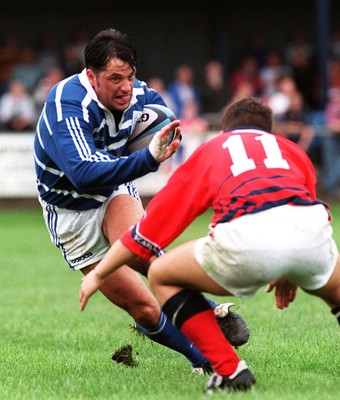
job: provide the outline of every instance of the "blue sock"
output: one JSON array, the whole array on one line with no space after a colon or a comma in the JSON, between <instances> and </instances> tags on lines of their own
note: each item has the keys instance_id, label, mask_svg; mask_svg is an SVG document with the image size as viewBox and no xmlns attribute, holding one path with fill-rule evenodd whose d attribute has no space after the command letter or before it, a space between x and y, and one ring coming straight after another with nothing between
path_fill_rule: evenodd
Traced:
<instances>
[{"instance_id":1,"label":"blue sock","mask_svg":"<svg viewBox=\"0 0 340 400\"><path fill-rule=\"evenodd\" d=\"M182 354L189 360L194 367L198 366L205 363L209 362L200 352L179 329L172 324L168 319L166 315L162 311L158 325L154 328L145 328L138 324L136 324L137 328L150 339Z\"/></svg>"}]
</instances>

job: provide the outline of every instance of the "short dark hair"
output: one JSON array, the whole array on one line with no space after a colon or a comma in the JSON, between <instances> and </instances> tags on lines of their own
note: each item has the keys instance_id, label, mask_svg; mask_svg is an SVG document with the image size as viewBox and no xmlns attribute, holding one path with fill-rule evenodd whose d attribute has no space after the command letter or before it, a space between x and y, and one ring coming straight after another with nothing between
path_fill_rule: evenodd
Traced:
<instances>
[{"instance_id":1,"label":"short dark hair","mask_svg":"<svg viewBox=\"0 0 340 400\"><path fill-rule=\"evenodd\" d=\"M109 61L114 58L117 58L129 64L133 70L136 70L137 55L135 47L128 35L117 30L109 28L100 32L86 45L84 53L85 61L85 67L98 72L104 69Z\"/></svg>"},{"instance_id":2,"label":"short dark hair","mask_svg":"<svg viewBox=\"0 0 340 400\"><path fill-rule=\"evenodd\" d=\"M250 126L259 128L264 130L267 132L271 132L272 129L273 115L271 108L262 103L261 101L254 98L245 98L235 102L226 107L222 120L222 129L225 131L238 127Z\"/></svg>"}]
</instances>

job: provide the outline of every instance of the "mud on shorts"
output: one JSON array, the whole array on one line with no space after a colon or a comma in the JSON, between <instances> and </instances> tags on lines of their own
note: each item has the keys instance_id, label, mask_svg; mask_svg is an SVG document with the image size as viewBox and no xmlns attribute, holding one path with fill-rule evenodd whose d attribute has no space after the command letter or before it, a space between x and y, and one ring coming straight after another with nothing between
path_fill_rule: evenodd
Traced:
<instances>
[{"instance_id":1,"label":"mud on shorts","mask_svg":"<svg viewBox=\"0 0 340 400\"><path fill-rule=\"evenodd\" d=\"M285 205L257 213L244 215L230 222L217 224L212 235L199 239L196 243L194 248L195 258L207 275L232 294L239 297L247 298L252 296L259 288L280 277L285 277L302 288L309 290L315 290L324 286L329 279L335 267L338 255L338 249L332 237L332 228L328 218L328 213L323 205L305 206L295 206Z\"/></svg>"},{"instance_id":2,"label":"mud on shorts","mask_svg":"<svg viewBox=\"0 0 340 400\"><path fill-rule=\"evenodd\" d=\"M78 270L90 265L101 260L109 248L109 244L102 231L102 224L106 209L111 199L118 195L125 194L131 195L140 202L138 192L131 181L118 187L109 198L107 198L99 208L80 211L61 208L46 203L39 198L43 211L44 220L50 234L51 241L61 250L64 257L70 267L74 270Z\"/></svg>"}]
</instances>

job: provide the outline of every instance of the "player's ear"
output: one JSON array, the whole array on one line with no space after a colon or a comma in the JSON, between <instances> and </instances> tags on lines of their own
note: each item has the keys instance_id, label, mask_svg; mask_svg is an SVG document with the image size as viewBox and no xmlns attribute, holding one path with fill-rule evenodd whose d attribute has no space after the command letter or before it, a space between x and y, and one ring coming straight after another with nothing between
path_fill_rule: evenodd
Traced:
<instances>
[{"instance_id":1,"label":"player's ear","mask_svg":"<svg viewBox=\"0 0 340 400\"><path fill-rule=\"evenodd\" d=\"M91 69L86 69L86 74L91 85L92 86L94 86L95 82L96 76L93 70Z\"/></svg>"}]
</instances>

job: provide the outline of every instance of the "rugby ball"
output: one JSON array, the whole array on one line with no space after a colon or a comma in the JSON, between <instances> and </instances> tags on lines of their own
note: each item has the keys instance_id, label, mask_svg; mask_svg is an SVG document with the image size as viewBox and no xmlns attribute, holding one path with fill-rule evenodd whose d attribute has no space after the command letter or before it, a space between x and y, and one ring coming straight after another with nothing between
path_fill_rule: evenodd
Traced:
<instances>
[{"instance_id":1,"label":"rugby ball","mask_svg":"<svg viewBox=\"0 0 340 400\"><path fill-rule=\"evenodd\" d=\"M154 135L163 127L168 124L172 121L176 120L174 113L168 108L162 105L154 104L145 106L141 115L137 121L134 129L128 139L126 147L126 151L130 154L134 152L142 149L148 146Z\"/></svg>"}]
</instances>

